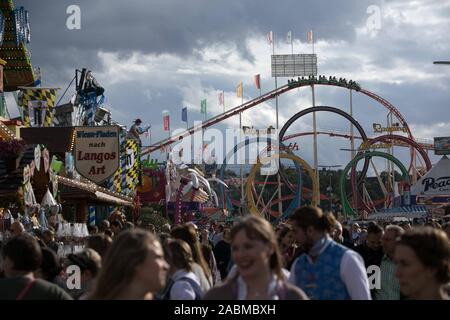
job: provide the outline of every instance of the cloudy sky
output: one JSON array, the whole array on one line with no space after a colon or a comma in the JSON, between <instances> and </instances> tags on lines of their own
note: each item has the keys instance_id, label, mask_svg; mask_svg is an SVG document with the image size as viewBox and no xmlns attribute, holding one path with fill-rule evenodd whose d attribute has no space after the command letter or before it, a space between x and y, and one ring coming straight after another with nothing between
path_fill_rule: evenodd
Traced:
<instances>
[{"instance_id":1,"label":"cloudy sky","mask_svg":"<svg viewBox=\"0 0 450 320\"><path fill-rule=\"evenodd\" d=\"M312 53L311 45L307 43L307 31L313 29L319 73L356 80L364 88L381 96L398 108L412 129L414 136L427 139L450 135L450 66L432 64L437 60L450 60L450 0L301 0L231 0L227 1L209 0L85 0L79 1L57 0L16 0L16 6L22 5L29 11L32 31L31 53L33 66L42 68L44 86L57 86L64 90L74 75L74 69L85 67L92 70L97 79L106 89L107 104L116 120L129 126L137 116L153 126L151 143L168 135L162 131L162 110L170 110L172 129L186 126L181 121L181 106L188 106L190 123L204 118L199 109L201 99L207 99L208 117L222 112L217 93L224 90L226 109L240 104L234 90L241 80L244 85L244 100L252 99L259 94L254 85L254 74L261 74L262 92L275 88L270 68L271 46L267 43L266 34L273 30L276 54L291 54L291 45L286 42L287 31L293 31L293 53ZM372 122L386 124L387 113L382 105L356 92L353 96L354 116L363 126L369 136L373 136ZM348 140L319 136L319 162L324 165L347 164L349 153L338 149L349 148ZM291 90L279 99L281 125L295 113L312 105L310 89ZM243 113L243 124L261 129L275 124L274 100ZM343 89L320 87L316 91L316 104L349 109L349 92ZM318 127L324 131L348 132L349 123L335 115L318 113ZM81 30L69 30L65 24L70 15L65 11L73 3L81 8ZM309 162L312 158L311 137L295 140L301 145L299 155ZM312 125L311 115L298 121L287 133L309 131ZM225 121L219 128L237 127L238 117ZM407 159L407 151L397 148L396 154ZM287 84L287 78L280 78L278 85ZM150 143L149 138L144 138L144 146Z\"/></svg>"}]
</instances>

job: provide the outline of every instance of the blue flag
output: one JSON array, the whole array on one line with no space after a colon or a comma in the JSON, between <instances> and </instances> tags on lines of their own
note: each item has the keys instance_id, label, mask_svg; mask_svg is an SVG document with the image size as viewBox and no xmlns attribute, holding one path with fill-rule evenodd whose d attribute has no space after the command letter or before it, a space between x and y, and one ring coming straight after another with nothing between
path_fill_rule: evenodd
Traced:
<instances>
[{"instance_id":1,"label":"blue flag","mask_svg":"<svg viewBox=\"0 0 450 320\"><path fill-rule=\"evenodd\" d=\"M183 122L187 122L188 121L187 118L187 107L183 107L185 108L182 108L181 113L181 119Z\"/></svg>"}]
</instances>

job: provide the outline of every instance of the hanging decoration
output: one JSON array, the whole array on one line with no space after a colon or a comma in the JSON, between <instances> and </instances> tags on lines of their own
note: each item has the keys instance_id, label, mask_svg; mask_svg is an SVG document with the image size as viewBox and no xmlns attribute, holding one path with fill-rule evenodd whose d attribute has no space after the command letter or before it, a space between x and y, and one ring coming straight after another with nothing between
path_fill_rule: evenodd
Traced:
<instances>
[{"instance_id":1,"label":"hanging decoration","mask_svg":"<svg viewBox=\"0 0 450 320\"><path fill-rule=\"evenodd\" d=\"M23 170L23 183L26 184L30 181L31 174L30 167L29 165L26 165Z\"/></svg>"},{"instance_id":2,"label":"hanging decoration","mask_svg":"<svg viewBox=\"0 0 450 320\"><path fill-rule=\"evenodd\" d=\"M35 167L37 171L40 171L41 155L41 150L39 145L35 147L34 152L34 157Z\"/></svg>"},{"instance_id":3,"label":"hanging decoration","mask_svg":"<svg viewBox=\"0 0 450 320\"><path fill-rule=\"evenodd\" d=\"M49 209L49 208L57 205L57 203L55 199L51 193L49 189L48 188L42 200L41 204L41 208Z\"/></svg>"},{"instance_id":4,"label":"hanging decoration","mask_svg":"<svg viewBox=\"0 0 450 320\"><path fill-rule=\"evenodd\" d=\"M42 153L43 158L44 168L45 173L47 173L49 169L50 165L49 153L48 149L44 149Z\"/></svg>"},{"instance_id":5,"label":"hanging decoration","mask_svg":"<svg viewBox=\"0 0 450 320\"><path fill-rule=\"evenodd\" d=\"M50 171L54 171L54 173L59 174L64 166L64 164L61 160L60 162L54 154L52 157L52 158L50 166Z\"/></svg>"},{"instance_id":6,"label":"hanging decoration","mask_svg":"<svg viewBox=\"0 0 450 320\"><path fill-rule=\"evenodd\" d=\"M41 208L39 218L39 222L40 230L43 231L48 230L49 226L47 216L46 218L45 210Z\"/></svg>"},{"instance_id":7,"label":"hanging decoration","mask_svg":"<svg viewBox=\"0 0 450 320\"><path fill-rule=\"evenodd\" d=\"M49 170L49 179L52 184L52 192L54 197L58 196L57 195L58 189L58 182L57 175L53 170Z\"/></svg>"},{"instance_id":8,"label":"hanging decoration","mask_svg":"<svg viewBox=\"0 0 450 320\"><path fill-rule=\"evenodd\" d=\"M16 46L18 46L22 43L30 43L31 37L31 32L30 28L28 11L23 8L25 7L21 7L19 8L14 10L13 12L15 33L16 37Z\"/></svg>"},{"instance_id":9,"label":"hanging decoration","mask_svg":"<svg viewBox=\"0 0 450 320\"><path fill-rule=\"evenodd\" d=\"M29 164L30 172L30 177L33 177L34 175L35 168L35 164L34 160Z\"/></svg>"},{"instance_id":10,"label":"hanging decoration","mask_svg":"<svg viewBox=\"0 0 450 320\"><path fill-rule=\"evenodd\" d=\"M29 180L24 186L24 204L27 206L32 207L36 205L36 200L32 186Z\"/></svg>"}]
</instances>

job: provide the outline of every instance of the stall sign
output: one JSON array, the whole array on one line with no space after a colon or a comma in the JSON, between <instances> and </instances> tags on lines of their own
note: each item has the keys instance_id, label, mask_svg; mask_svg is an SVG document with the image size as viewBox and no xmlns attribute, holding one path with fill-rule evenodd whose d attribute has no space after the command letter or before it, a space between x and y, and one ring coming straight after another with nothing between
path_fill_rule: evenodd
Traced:
<instances>
[{"instance_id":1,"label":"stall sign","mask_svg":"<svg viewBox=\"0 0 450 320\"><path fill-rule=\"evenodd\" d=\"M75 152L74 156L75 162L75 168L78 173L84 177L98 184L112 176L119 167L119 127L115 126L97 126L93 127L75 127Z\"/></svg>"}]
</instances>

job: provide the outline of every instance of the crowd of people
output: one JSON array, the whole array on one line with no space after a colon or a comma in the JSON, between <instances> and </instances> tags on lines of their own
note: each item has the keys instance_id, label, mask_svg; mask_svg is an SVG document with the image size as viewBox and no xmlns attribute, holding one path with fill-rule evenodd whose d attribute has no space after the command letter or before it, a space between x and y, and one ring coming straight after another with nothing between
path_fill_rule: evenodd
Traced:
<instances>
[{"instance_id":1,"label":"crowd of people","mask_svg":"<svg viewBox=\"0 0 450 320\"><path fill-rule=\"evenodd\" d=\"M339 223L333 215L315 207L305 206L300 208L286 221L274 226L263 218L253 215L243 217L232 224L213 223L200 228L191 222L171 227L166 225L163 232L156 233L154 229L143 229L121 219L104 220L98 227L89 227L90 234L81 252L59 258L52 231L44 232L38 236L27 234L19 222L10 225L11 238L1 244L0 283L0 299L103 300L110 299L211 300L347 300L449 299L450 271L450 224L415 221L411 224Z\"/></svg>"}]
</instances>

